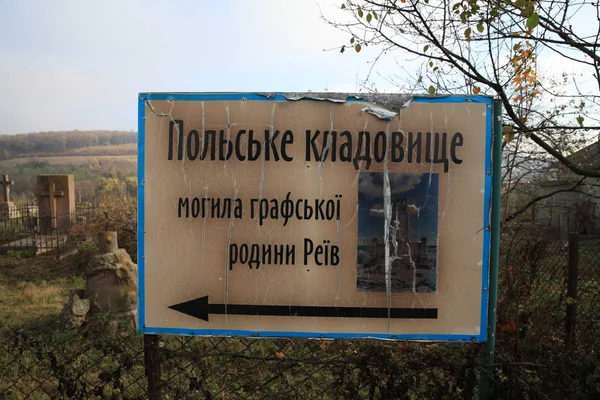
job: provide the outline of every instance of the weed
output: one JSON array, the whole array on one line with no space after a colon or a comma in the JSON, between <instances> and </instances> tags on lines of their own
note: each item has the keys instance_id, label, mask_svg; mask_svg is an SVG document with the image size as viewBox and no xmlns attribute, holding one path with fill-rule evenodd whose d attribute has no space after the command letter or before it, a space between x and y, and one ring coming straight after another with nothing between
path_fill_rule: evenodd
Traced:
<instances>
[{"instance_id":1,"label":"weed","mask_svg":"<svg viewBox=\"0 0 600 400\"><path fill-rule=\"evenodd\" d=\"M77 250L79 253L92 252L96 252L98 251L98 247L97 244L88 242L89 243L84 243L79 246Z\"/></svg>"},{"instance_id":2,"label":"weed","mask_svg":"<svg viewBox=\"0 0 600 400\"><path fill-rule=\"evenodd\" d=\"M7 256L14 259L21 260L27 258L35 257L36 255L36 250L34 249L24 249L22 250L8 250L7 252Z\"/></svg>"}]
</instances>

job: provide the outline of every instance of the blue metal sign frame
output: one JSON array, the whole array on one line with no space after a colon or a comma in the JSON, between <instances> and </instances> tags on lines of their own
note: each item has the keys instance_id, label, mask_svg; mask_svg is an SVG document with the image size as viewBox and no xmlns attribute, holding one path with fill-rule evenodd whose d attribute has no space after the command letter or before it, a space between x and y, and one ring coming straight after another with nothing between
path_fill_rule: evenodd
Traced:
<instances>
[{"instance_id":1,"label":"blue metal sign frame","mask_svg":"<svg viewBox=\"0 0 600 400\"><path fill-rule=\"evenodd\" d=\"M485 175L483 227L483 239L480 330L478 335L453 334L390 334L303 332L275 331L228 330L212 329L170 328L147 326L145 319L145 307L147 296L145 288L145 226L145 192L144 188L145 176L145 101L161 100L184 101L270 101L281 102L292 101L283 93L269 95L253 93L139 93L138 98L138 246L138 273L139 281L138 316L138 329L143 334L164 334L196 336L260 337L265 338L309 338L332 339L366 339L434 341L485 342L488 338L488 295L490 287L489 275L490 267L492 178L493 114L493 98L485 96L466 96L462 95L442 96L413 96L411 101L419 103L482 103L486 105L486 126L485 131L486 139L485 168L481 173ZM350 94L345 101L350 102L362 102L366 101L358 95ZM308 97L304 101L319 101L319 99Z\"/></svg>"}]
</instances>

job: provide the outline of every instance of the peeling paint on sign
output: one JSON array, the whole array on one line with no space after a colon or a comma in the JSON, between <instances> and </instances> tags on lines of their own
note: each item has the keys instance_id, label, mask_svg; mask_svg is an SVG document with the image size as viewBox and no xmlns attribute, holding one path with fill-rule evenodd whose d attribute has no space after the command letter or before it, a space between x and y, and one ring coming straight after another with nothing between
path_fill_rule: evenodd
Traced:
<instances>
[{"instance_id":1,"label":"peeling paint on sign","mask_svg":"<svg viewBox=\"0 0 600 400\"><path fill-rule=\"evenodd\" d=\"M379 118L385 120L390 120L395 117L397 113L378 107L367 107L362 109L363 114L364 113L368 113L374 115Z\"/></svg>"},{"instance_id":2,"label":"peeling paint on sign","mask_svg":"<svg viewBox=\"0 0 600 400\"><path fill-rule=\"evenodd\" d=\"M488 98L434 97L388 94L300 93L140 93L140 234L140 330L149 333L291 337L368 338L428 340L485 340L487 296L481 289L487 279L489 235L488 231L490 178L491 117Z\"/></svg>"}]
</instances>

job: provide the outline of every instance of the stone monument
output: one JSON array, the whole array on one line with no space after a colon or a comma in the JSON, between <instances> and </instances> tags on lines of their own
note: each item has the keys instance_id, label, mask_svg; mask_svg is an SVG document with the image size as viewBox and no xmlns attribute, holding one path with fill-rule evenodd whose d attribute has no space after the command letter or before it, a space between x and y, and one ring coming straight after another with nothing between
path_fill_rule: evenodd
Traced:
<instances>
[{"instance_id":1,"label":"stone monument","mask_svg":"<svg viewBox=\"0 0 600 400\"><path fill-rule=\"evenodd\" d=\"M138 288L137 273L137 266L131 259L126 250L118 248L117 237L117 232L110 231L98 234L97 239L100 254L94 255L85 268L86 288L74 290L71 295L60 316L63 329L77 328L85 322L88 316L92 317L96 316L109 315L127 323L133 327L137 327L137 292Z\"/></svg>"},{"instance_id":2,"label":"stone monument","mask_svg":"<svg viewBox=\"0 0 600 400\"><path fill-rule=\"evenodd\" d=\"M3 201L0 205L0 220L10 219L19 217L18 212L13 202L10 201L10 186L14 184L14 181L9 180L9 176L4 174L0 182L3 187Z\"/></svg>"},{"instance_id":3,"label":"stone monument","mask_svg":"<svg viewBox=\"0 0 600 400\"><path fill-rule=\"evenodd\" d=\"M137 291L138 287L137 274L137 265L134 264L126 250L118 248L117 239L117 232L108 231L98 234L97 240L100 253L91 259L86 269L85 274L87 279L86 290L86 295L90 300L90 313L110 313L120 319L129 321L132 326L136 326L137 316Z\"/></svg>"},{"instance_id":4,"label":"stone monument","mask_svg":"<svg viewBox=\"0 0 600 400\"><path fill-rule=\"evenodd\" d=\"M75 289L71 294L67 303L63 308L61 313L59 316L62 329L66 330L80 327L85 321L86 316L90 308L90 300L85 298L85 290L81 289Z\"/></svg>"},{"instance_id":5,"label":"stone monument","mask_svg":"<svg viewBox=\"0 0 600 400\"><path fill-rule=\"evenodd\" d=\"M66 228L76 222L74 175L37 175L37 188L36 195L39 208L40 227L40 231L43 235L59 228Z\"/></svg>"}]
</instances>

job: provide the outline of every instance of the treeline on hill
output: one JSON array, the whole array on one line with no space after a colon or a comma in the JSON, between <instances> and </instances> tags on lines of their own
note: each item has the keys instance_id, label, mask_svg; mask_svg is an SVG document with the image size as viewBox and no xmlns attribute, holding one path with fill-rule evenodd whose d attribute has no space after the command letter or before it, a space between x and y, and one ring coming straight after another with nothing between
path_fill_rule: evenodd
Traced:
<instances>
[{"instance_id":1,"label":"treeline on hill","mask_svg":"<svg viewBox=\"0 0 600 400\"><path fill-rule=\"evenodd\" d=\"M137 131L76 131L65 131L43 132L0 136L0 160L4 160L25 157L71 156L132 155L137 155Z\"/></svg>"}]
</instances>

